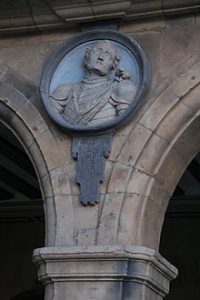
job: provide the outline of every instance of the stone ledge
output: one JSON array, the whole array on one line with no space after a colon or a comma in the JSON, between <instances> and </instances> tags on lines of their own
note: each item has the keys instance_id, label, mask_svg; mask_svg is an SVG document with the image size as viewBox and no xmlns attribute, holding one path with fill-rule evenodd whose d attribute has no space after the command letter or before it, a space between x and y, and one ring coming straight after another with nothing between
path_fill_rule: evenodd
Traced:
<instances>
[{"instance_id":1,"label":"stone ledge","mask_svg":"<svg viewBox=\"0 0 200 300\"><path fill-rule=\"evenodd\" d=\"M155 291L163 297L169 292L169 282L177 276L177 269L167 261L158 253L152 249L136 246L90 246L88 247L69 247L65 248L59 247L49 247L37 249L34 250L33 258L38 267L39 279L45 284L53 282L70 282L87 281L105 282L109 281L138 283L140 285L144 285Z\"/></svg>"},{"instance_id":2,"label":"stone ledge","mask_svg":"<svg viewBox=\"0 0 200 300\"><path fill-rule=\"evenodd\" d=\"M58 0L48 2L48 4L43 0L35 2L21 1L15 1L10 6L10 1L2 0L0 4L0 34L32 31L47 30L70 27L78 23L109 19L126 20L143 20L152 18L191 13L197 13L200 8L200 0L187 0L183 1L175 0L154 0L144 1L126 0L128 1L120 0L99 1L97 0L86 1L74 0L73 2Z\"/></svg>"}]
</instances>

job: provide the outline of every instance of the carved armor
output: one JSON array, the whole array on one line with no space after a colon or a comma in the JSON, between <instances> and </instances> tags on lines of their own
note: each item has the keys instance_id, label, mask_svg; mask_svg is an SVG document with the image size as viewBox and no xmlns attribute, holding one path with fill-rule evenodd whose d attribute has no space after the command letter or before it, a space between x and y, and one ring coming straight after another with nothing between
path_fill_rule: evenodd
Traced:
<instances>
[{"instance_id":1,"label":"carved armor","mask_svg":"<svg viewBox=\"0 0 200 300\"><path fill-rule=\"evenodd\" d=\"M110 80L106 77L91 80L84 78L80 83L74 84L64 84L59 86L51 95L52 102L65 120L70 123L84 126L88 124L93 125L99 124L103 121L108 121L113 119L125 110L130 104L136 92L136 88L133 82L129 79L125 79L120 81L115 80Z\"/></svg>"}]
</instances>

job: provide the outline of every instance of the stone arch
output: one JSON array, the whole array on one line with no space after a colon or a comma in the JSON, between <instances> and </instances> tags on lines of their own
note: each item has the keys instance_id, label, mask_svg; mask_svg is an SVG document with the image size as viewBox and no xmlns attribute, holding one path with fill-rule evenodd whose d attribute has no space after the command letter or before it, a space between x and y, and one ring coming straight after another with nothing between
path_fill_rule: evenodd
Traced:
<instances>
[{"instance_id":1,"label":"stone arch","mask_svg":"<svg viewBox=\"0 0 200 300\"><path fill-rule=\"evenodd\" d=\"M149 101L149 105L140 118L136 126L131 130L127 140L120 152L117 163L115 163L108 187L108 192L116 191L115 208L116 219L109 219L110 225L116 238L116 243L121 244L142 245L159 250L158 249L163 220L168 202L175 188L178 181L192 159L200 149L200 120L199 116L200 102L200 87L199 83L200 75L199 73L200 67L199 57L194 55L187 64L185 60L176 73L172 75L168 82L160 86ZM119 170L124 170L123 177L123 186L113 187L115 174L119 174ZM108 236L111 229L105 228ZM102 227L103 220L99 220ZM117 197L121 197L118 202Z\"/></svg>"},{"instance_id":2,"label":"stone arch","mask_svg":"<svg viewBox=\"0 0 200 300\"><path fill-rule=\"evenodd\" d=\"M57 214L56 202L60 192L58 188L58 184L57 179L62 171L62 155L59 150L56 140L49 129L47 124L34 103L34 97L38 97L37 91L18 73L5 66L0 66L0 119L15 135L21 143L26 151L35 169L39 182L44 202L45 221L46 233L46 246L54 246L57 242L56 238L57 234L56 230ZM66 184L66 188L68 191L68 187Z\"/></svg>"},{"instance_id":3,"label":"stone arch","mask_svg":"<svg viewBox=\"0 0 200 300\"><path fill-rule=\"evenodd\" d=\"M197 155L200 150L200 84L198 84L185 95L174 109L168 113L159 125L156 131L156 134L167 141L166 147L163 151L157 158L157 162L151 172L151 178L145 188L145 196L142 209L140 231L140 244L153 243L149 239L151 235L150 230L154 229L153 247L157 249L159 248L160 235L165 214L169 201L175 189L178 182L187 168L192 159ZM163 130L166 124L171 122L169 131ZM152 228L149 227L150 219L150 210L153 217L151 220ZM172 115L178 117L173 124ZM151 208L155 206L154 213Z\"/></svg>"}]
</instances>

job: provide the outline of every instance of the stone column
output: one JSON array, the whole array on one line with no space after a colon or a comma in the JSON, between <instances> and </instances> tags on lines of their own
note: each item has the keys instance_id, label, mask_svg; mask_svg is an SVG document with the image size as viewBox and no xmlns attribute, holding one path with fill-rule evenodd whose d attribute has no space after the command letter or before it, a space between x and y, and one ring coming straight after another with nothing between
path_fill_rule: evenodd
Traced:
<instances>
[{"instance_id":1,"label":"stone column","mask_svg":"<svg viewBox=\"0 0 200 300\"><path fill-rule=\"evenodd\" d=\"M145 247L119 246L90 246L88 247L61 248L48 247L34 250L34 261L38 268L39 278L45 286L45 300L144 300L161 300L169 293L169 282L177 276L177 269L173 266L157 253L153 250Z\"/></svg>"}]
</instances>

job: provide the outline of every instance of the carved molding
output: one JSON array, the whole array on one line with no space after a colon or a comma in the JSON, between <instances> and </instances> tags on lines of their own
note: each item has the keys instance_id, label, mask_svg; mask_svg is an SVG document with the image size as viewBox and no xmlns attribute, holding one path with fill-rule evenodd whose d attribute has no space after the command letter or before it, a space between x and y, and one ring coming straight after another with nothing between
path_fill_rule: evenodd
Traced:
<instances>
[{"instance_id":1,"label":"carved molding","mask_svg":"<svg viewBox=\"0 0 200 300\"><path fill-rule=\"evenodd\" d=\"M38 267L39 280L45 285L53 284L57 282L65 284L65 283L80 282L100 282L104 284L107 282L113 282L117 283L128 282L134 287L134 292L141 295L141 299L148 299L143 297L141 291L145 288L145 295L147 295L149 290L153 291L159 296L158 299L162 299L169 291L169 282L177 276L177 269L167 261L158 253L152 249L144 247L124 246L115 246L99 246L77 247L70 247L66 248L62 247L57 248L49 247L37 249L34 250L33 257L35 263ZM123 297L119 299L125 299Z\"/></svg>"},{"instance_id":2,"label":"carved molding","mask_svg":"<svg viewBox=\"0 0 200 300\"><path fill-rule=\"evenodd\" d=\"M75 25L77 23L93 21L105 19L132 20L146 19L160 17L198 12L200 8L200 0L187 0L183 1L175 0L156 0L142 1L134 0L130 1L116 0L107 0L101 1L97 0L85 1L76 0L72 2L60 0L48 1L17 1L13 2L5 0L2 0L0 4L0 33L9 33L28 31L46 30L49 29L63 28Z\"/></svg>"}]
</instances>

